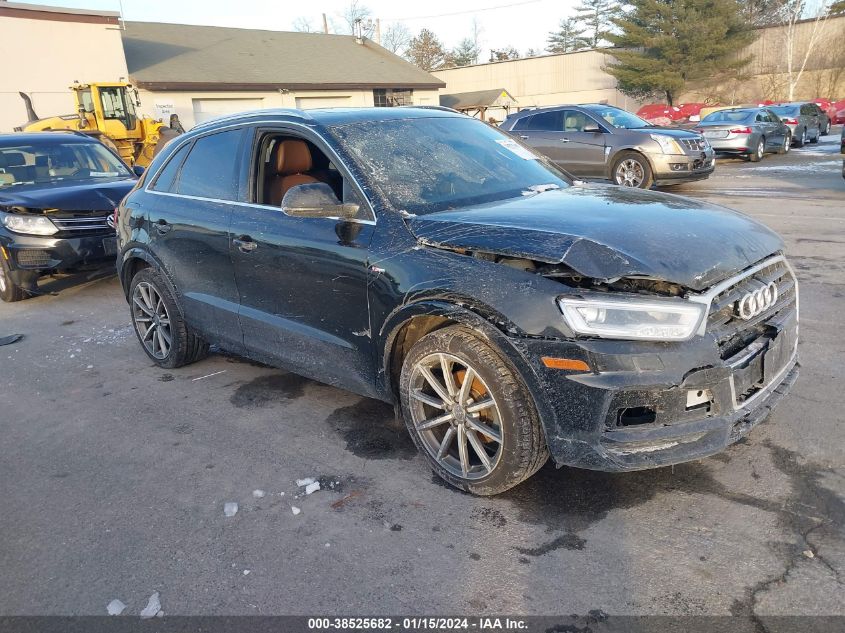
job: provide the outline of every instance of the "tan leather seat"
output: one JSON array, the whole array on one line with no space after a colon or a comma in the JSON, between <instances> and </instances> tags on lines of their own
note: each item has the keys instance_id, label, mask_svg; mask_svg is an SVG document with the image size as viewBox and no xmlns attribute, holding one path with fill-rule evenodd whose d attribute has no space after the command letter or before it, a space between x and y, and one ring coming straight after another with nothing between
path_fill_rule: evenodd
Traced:
<instances>
[{"instance_id":1,"label":"tan leather seat","mask_svg":"<svg viewBox=\"0 0 845 633\"><path fill-rule=\"evenodd\" d=\"M275 175L271 178L268 188L268 196L269 204L280 205L285 193L292 187L297 185L320 182L316 178L306 173L312 169L312 156L307 144L301 140L290 139L278 143L275 149L275 158L271 164L275 169Z\"/></svg>"}]
</instances>

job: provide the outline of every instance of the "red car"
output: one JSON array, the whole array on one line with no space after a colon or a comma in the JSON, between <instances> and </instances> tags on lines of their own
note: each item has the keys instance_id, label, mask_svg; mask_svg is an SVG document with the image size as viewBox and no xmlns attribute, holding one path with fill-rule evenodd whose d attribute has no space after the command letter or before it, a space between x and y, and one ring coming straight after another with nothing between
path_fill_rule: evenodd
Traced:
<instances>
[{"instance_id":1,"label":"red car","mask_svg":"<svg viewBox=\"0 0 845 633\"><path fill-rule=\"evenodd\" d=\"M845 124L845 99L843 99L838 101L833 104L834 111L834 115L832 119L835 124Z\"/></svg>"},{"instance_id":2,"label":"red car","mask_svg":"<svg viewBox=\"0 0 845 633\"><path fill-rule=\"evenodd\" d=\"M831 123L835 123L838 108L836 106L832 100L823 98L818 98L813 100L827 115Z\"/></svg>"}]
</instances>

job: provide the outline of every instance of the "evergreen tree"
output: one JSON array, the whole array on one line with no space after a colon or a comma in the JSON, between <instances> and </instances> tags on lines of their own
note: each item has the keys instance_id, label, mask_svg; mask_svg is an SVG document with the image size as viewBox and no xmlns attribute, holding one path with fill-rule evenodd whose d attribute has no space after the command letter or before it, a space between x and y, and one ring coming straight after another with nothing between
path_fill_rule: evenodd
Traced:
<instances>
[{"instance_id":1,"label":"evergreen tree","mask_svg":"<svg viewBox=\"0 0 845 633\"><path fill-rule=\"evenodd\" d=\"M613 0L584 0L575 8L576 19L585 26L586 38L592 48L597 47L601 41L605 39L605 35L613 25L611 19L619 14L620 10L619 4Z\"/></svg>"},{"instance_id":2,"label":"evergreen tree","mask_svg":"<svg viewBox=\"0 0 845 633\"><path fill-rule=\"evenodd\" d=\"M581 28L577 19L571 17L560 21L558 31L550 32L547 41L547 46L546 50L552 53L564 53L568 52L589 46L589 40L584 37L585 29Z\"/></svg>"},{"instance_id":3,"label":"evergreen tree","mask_svg":"<svg viewBox=\"0 0 845 633\"><path fill-rule=\"evenodd\" d=\"M412 38L405 53L405 57L412 63L424 70L429 71L436 69L442 66L447 62L448 56L447 52L442 43L433 32L427 29L423 28L417 36Z\"/></svg>"},{"instance_id":4,"label":"evergreen tree","mask_svg":"<svg viewBox=\"0 0 845 633\"><path fill-rule=\"evenodd\" d=\"M606 70L617 79L618 87L623 93L638 99L662 95L671 106L689 82L716 77L736 71L749 63L749 58L740 59L737 54L756 37L743 18L736 0L628 0L631 9L621 17L612 20L619 30L618 34L609 33L607 37L617 48L610 52L617 62Z\"/></svg>"},{"instance_id":5,"label":"evergreen tree","mask_svg":"<svg viewBox=\"0 0 845 633\"><path fill-rule=\"evenodd\" d=\"M450 61L455 66L467 66L478 62L479 51L473 39L471 38L464 38L459 44L450 54Z\"/></svg>"}]
</instances>

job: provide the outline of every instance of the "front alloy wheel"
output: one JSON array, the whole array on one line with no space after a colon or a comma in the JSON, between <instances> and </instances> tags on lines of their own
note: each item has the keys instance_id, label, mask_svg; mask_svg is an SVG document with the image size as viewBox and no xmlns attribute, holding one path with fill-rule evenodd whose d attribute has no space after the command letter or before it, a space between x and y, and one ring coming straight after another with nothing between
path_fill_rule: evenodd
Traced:
<instances>
[{"instance_id":1,"label":"front alloy wheel","mask_svg":"<svg viewBox=\"0 0 845 633\"><path fill-rule=\"evenodd\" d=\"M765 141L761 138L758 143L756 149L749 157L752 162L759 162L763 159L765 152Z\"/></svg>"},{"instance_id":2,"label":"front alloy wheel","mask_svg":"<svg viewBox=\"0 0 845 633\"><path fill-rule=\"evenodd\" d=\"M468 480L480 479L490 474L498 463L503 447L500 410L488 387L469 363L450 354L436 353L424 357L415 363L412 371L410 389L412 423L425 448L441 467L457 477Z\"/></svg>"},{"instance_id":3,"label":"front alloy wheel","mask_svg":"<svg viewBox=\"0 0 845 633\"><path fill-rule=\"evenodd\" d=\"M636 159L629 158L623 161L616 167L616 183L622 186L640 188L645 178L645 172L642 164Z\"/></svg>"},{"instance_id":4,"label":"front alloy wheel","mask_svg":"<svg viewBox=\"0 0 845 633\"><path fill-rule=\"evenodd\" d=\"M535 473L547 460L548 452L535 403L519 372L489 341L466 327L455 325L431 332L415 343L403 360L399 388L403 418L415 444L438 476L457 488L479 495L494 495L515 486Z\"/></svg>"}]
</instances>

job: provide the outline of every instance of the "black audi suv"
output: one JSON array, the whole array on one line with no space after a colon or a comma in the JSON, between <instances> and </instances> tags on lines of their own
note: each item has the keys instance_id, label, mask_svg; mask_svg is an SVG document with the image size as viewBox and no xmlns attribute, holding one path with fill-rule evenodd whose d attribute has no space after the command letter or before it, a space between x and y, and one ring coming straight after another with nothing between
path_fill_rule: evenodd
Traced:
<instances>
[{"instance_id":1,"label":"black audi suv","mask_svg":"<svg viewBox=\"0 0 845 633\"><path fill-rule=\"evenodd\" d=\"M720 451L766 417L797 377L798 288L778 235L738 212L676 196L609 185L579 185L545 158L495 128L449 110L431 108L258 111L206 122L168 145L118 209L118 269L139 343L154 363L171 369L203 358L212 342L232 352L399 406L412 438L433 469L450 484L477 494L496 494L530 477L551 456L556 464L612 471L638 470L700 458Z\"/></svg>"},{"instance_id":2,"label":"black audi suv","mask_svg":"<svg viewBox=\"0 0 845 633\"><path fill-rule=\"evenodd\" d=\"M136 177L116 154L94 138L77 132L56 132L0 135L0 299L8 302L20 300L37 293L37 280L43 274L72 269L113 259L116 254L116 240L112 216L119 201L135 185Z\"/></svg>"}]
</instances>

